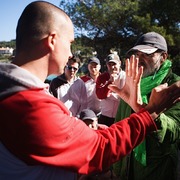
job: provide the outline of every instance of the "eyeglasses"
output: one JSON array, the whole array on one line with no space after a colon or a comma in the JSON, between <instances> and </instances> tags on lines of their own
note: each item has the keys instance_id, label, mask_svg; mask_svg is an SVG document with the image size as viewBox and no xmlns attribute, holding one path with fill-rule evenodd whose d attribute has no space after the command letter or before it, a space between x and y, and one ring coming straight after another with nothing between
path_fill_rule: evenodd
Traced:
<instances>
[{"instance_id":1,"label":"eyeglasses","mask_svg":"<svg viewBox=\"0 0 180 180\"><path fill-rule=\"evenodd\" d=\"M78 68L67 65L66 67L68 70L72 70L73 69L75 71L79 70L78 69Z\"/></svg>"}]
</instances>

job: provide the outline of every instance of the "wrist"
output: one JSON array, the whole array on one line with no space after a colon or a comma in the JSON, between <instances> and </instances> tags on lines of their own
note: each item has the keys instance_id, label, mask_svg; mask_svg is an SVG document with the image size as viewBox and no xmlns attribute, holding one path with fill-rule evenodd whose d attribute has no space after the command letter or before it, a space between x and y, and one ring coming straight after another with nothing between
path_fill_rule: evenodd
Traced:
<instances>
[{"instance_id":1,"label":"wrist","mask_svg":"<svg viewBox=\"0 0 180 180\"><path fill-rule=\"evenodd\" d=\"M146 109L149 113L153 120L156 120L154 119L158 118L159 114L154 110L147 105L143 107L145 108L143 109Z\"/></svg>"},{"instance_id":2,"label":"wrist","mask_svg":"<svg viewBox=\"0 0 180 180\"><path fill-rule=\"evenodd\" d=\"M151 118L154 120L155 120L160 116L154 112L152 113L150 113Z\"/></svg>"},{"instance_id":3,"label":"wrist","mask_svg":"<svg viewBox=\"0 0 180 180\"><path fill-rule=\"evenodd\" d=\"M144 109L148 110L144 107L146 107L146 104L142 104L138 103L140 104L136 104L133 109L135 111L133 112L138 112L142 109ZM132 105L131 107L133 107Z\"/></svg>"}]
</instances>

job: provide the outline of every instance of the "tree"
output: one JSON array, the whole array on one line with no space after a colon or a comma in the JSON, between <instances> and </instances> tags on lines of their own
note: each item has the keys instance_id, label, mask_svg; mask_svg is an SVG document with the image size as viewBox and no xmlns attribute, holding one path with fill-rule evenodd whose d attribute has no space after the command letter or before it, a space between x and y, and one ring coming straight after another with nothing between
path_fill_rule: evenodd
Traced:
<instances>
[{"instance_id":1,"label":"tree","mask_svg":"<svg viewBox=\"0 0 180 180\"><path fill-rule=\"evenodd\" d=\"M169 46L171 47L173 55L177 55L180 49L179 44L180 21L179 17L180 9L180 1L178 0L136 0L85 0L75 1L70 2L65 1L61 1L60 7L64 9L71 18L75 26L76 32L76 36L81 37L82 35L88 37L91 41L90 45L99 53L103 55L109 52L109 49L114 48L122 55L133 45L137 38L143 33L150 31L154 31L158 32L164 36L167 40Z\"/></svg>"},{"instance_id":2,"label":"tree","mask_svg":"<svg viewBox=\"0 0 180 180\"><path fill-rule=\"evenodd\" d=\"M72 4L69 3L65 4L65 2L61 2L60 6L64 6L64 10L69 14L72 19L76 29L76 35L79 36L86 34L86 36L92 40L92 44L96 51L103 53L103 52L108 53L110 48L115 48L120 51L121 47L121 42L123 42L125 37L129 37L132 32L129 27L129 23L131 19L130 15L137 13L137 2L131 2L130 0L122 1L115 0L113 1L107 0L103 1L101 0L97 1L93 0L89 1L88 0L84 1L79 1Z\"/></svg>"},{"instance_id":3,"label":"tree","mask_svg":"<svg viewBox=\"0 0 180 180\"><path fill-rule=\"evenodd\" d=\"M0 41L0 47L9 47L15 49L15 40L11 40L11 41L6 42L8 41Z\"/></svg>"}]
</instances>

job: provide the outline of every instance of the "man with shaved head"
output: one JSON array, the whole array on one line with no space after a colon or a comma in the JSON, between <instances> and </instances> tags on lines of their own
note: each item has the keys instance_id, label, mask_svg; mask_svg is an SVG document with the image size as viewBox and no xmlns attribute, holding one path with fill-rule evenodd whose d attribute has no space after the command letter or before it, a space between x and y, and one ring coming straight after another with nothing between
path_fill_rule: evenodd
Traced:
<instances>
[{"instance_id":1,"label":"man with shaved head","mask_svg":"<svg viewBox=\"0 0 180 180\"><path fill-rule=\"evenodd\" d=\"M85 174L104 170L127 154L144 139L147 133L157 130L155 119L165 108L179 100L180 86L179 82L169 87L163 85L154 90L148 105L143 106L140 96L139 86L142 73L142 68L138 69L138 61L133 57L127 61L127 80L124 88L120 90L115 86L111 85L109 88L117 93L133 108L136 113L104 130L93 130L89 128L81 121L76 118L71 116L69 111L62 102L48 94L48 85L43 83L46 77L51 74L62 73L65 66L68 60L72 55L70 48L74 38L73 25L69 17L59 8L47 2L41 1L36 1L29 4L24 10L18 22L17 29L16 43L17 49L15 58L12 63L0 63L0 166L0 179L10 179L17 180L21 179L30 180L34 179L53 180L76 179L76 173ZM174 93L169 97L170 91Z\"/></svg>"},{"instance_id":2,"label":"man with shaved head","mask_svg":"<svg viewBox=\"0 0 180 180\"><path fill-rule=\"evenodd\" d=\"M35 2L28 5L24 10L18 22L16 33L16 56L14 62L14 64L21 66L26 66L25 69L29 69L29 64L31 64L33 60L39 61L33 71L36 69L36 75L45 76L52 73L56 74L59 73L63 73L65 65L66 65L67 61L72 55L70 48L71 43L74 41L74 36L73 25L70 19L64 11L53 5L49 3L45 2ZM51 50L51 57L49 57L47 61L45 60ZM43 66L46 71L39 71ZM39 63L40 67L36 67ZM46 44L49 43L49 46Z\"/></svg>"}]
</instances>

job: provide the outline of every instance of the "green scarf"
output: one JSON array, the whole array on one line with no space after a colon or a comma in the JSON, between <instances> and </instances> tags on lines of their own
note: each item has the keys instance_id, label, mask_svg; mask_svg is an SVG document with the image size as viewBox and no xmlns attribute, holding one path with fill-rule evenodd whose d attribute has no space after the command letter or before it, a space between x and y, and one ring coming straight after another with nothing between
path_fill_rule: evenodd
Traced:
<instances>
[{"instance_id":1,"label":"green scarf","mask_svg":"<svg viewBox=\"0 0 180 180\"><path fill-rule=\"evenodd\" d=\"M144 103L148 103L148 95L151 93L152 89L161 84L164 79L167 75L169 71L169 70L172 65L171 61L167 60L162 64L162 65L158 72L155 74L151 76L146 77L141 80L141 93L142 99ZM145 140L135 148L134 148L133 152L134 150L136 160L140 162L142 165L146 166L146 142ZM117 113L116 117L116 121L119 121L119 119L123 119L129 116L132 112L132 111L131 107L121 100L120 103Z\"/></svg>"}]
</instances>

